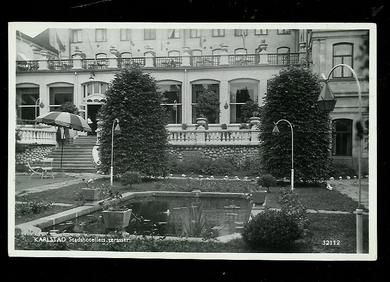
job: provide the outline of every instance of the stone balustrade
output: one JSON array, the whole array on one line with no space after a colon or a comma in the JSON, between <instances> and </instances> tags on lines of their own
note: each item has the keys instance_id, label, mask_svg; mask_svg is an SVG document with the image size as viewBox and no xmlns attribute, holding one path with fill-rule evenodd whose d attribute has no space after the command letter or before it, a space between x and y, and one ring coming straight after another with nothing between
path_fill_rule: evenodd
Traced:
<instances>
[{"instance_id":1,"label":"stone balustrade","mask_svg":"<svg viewBox=\"0 0 390 282\"><path fill-rule=\"evenodd\" d=\"M193 146L202 145L259 145L259 140L258 136L260 131L253 129L248 130L246 129L244 130L170 130L168 139L170 145L195 145Z\"/></svg>"},{"instance_id":2,"label":"stone balustrade","mask_svg":"<svg viewBox=\"0 0 390 282\"><path fill-rule=\"evenodd\" d=\"M22 140L18 141L21 144L29 144L50 145L55 145L56 143L56 129L53 127L42 127L25 126L21 127L18 127L17 130L21 139Z\"/></svg>"}]
</instances>

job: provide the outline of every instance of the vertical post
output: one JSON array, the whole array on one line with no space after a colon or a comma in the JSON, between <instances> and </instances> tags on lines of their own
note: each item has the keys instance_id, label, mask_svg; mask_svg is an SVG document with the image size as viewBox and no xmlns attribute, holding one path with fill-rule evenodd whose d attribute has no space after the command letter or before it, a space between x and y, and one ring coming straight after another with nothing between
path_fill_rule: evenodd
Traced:
<instances>
[{"instance_id":1,"label":"vertical post","mask_svg":"<svg viewBox=\"0 0 390 282\"><path fill-rule=\"evenodd\" d=\"M356 252L359 253L363 253L363 210L359 208L357 209L356 210Z\"/></svg>"},{"instance_id":2,"label":"vertical post","mask_svg":"<svg viewBox=\"0 0 390 282\"><path fill-rule=\"evenodd\" d=\"M289 123L291 130L291 142L292 146L291 150L291 191L295 190L294 189L294 158L294 147L293 128L291 123Z\"/></svg>"},{"instance_id":3,"label":"vertical post","mask_svg":"<svg viewBox=\"0 0 390 282\"><path fill-rule=\"evenodd\" d=\"M116 120L115 118L112 125L112 138L111 155L111 159L110 176L110 185L112 188L113 184L113 149L114 133L114 127Z\"/></svg>"}]
</instances>

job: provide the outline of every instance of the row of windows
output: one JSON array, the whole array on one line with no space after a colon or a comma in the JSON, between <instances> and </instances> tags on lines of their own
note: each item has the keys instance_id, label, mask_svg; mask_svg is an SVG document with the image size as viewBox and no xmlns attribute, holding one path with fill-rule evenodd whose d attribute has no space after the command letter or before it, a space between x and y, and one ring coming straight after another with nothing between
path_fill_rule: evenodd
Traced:
<instances>
[{"instance_id":1,"label":"row of windows","mask_svg":"<svg viewBox=\"0 0 390 282\"><path fill-rule=\"evenodd\" d=\"M95 42L103 42L107 41L107 29L95 29ZM78 43L82 42L82 29L72 29L72 43ZM156 29L144 29L144 40L156 40ZM168 29L168 39L177 39L181 38L181 34L182 30L178 29ZM129 41L131 37L131 29L120 29L120 41ZM211 33L212 37L225 37L225 29L212 29ZM248 29L234 29L234 36L248 36ZM190 38L200 38L201 34L200 29L190 29ZM254 29L254 35L268 35L268 29ZM276 34L290 34L292 30L286 29L278 29Z\"/></svg>"},{"instance_id":2,"label":"row of windows","mask_svg":"<svg viewBox=\"0 0 390 282\"><path fill-rule=\"evenodd\" d=\"M243 79L229 83L230 95L230 102L228 106L230 109L230 123L240 123L245 122L243 113L245 103L251 101L258 102L258 82L253 80ZM162 95L162 105L165 109L168 117L168 122L172 124L178 124L182 123L182 87L181 83L167 82L160 82L158 85L158 90ZM353 121L349 119L338 119L333 121L333 155L338 156L352 156L352 127ZM39 88L17 88L17 117L26 120L34 120L39 113L39 106L36 102L39 97ZM191 104L192 110L192 123L196 123L196 118L199 117L196 107L200 95L206 92L209 95L214 95L219 101L220 95L220 89L218 83L211 81L204 81L201 83L193 83ZM74 102L73 87L51 87L49 93L50 111L58 110L61 104L68 102ZM84 85L84 98L94 94L105 94L108 84L101 82L92 82ZM211 112L207 116L210 123L219 123L219 116L218 112Z\"/></svg>"}]
</instances>

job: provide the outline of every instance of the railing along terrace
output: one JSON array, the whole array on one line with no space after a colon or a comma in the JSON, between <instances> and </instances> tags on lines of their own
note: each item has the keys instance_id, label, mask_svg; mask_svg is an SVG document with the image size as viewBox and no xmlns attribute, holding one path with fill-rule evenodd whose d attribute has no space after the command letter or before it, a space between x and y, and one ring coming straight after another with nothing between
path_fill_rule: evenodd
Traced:
<instances>
[{"instance_id":1,"label":"railing along terrace","mask_svg":"<svg viewBox=\"0 0 390 282\"><path fill-rule=\"evenodd\" d=\"M83 59L83 68L86 69L90 69L97 70L106 69L108 66L108 59Z\"/></svg>"},{"instance_id":2,"label":"railing along terrace","mask_svg":"<svg viewBox=\"0 0 390 282\"><path fill-rule=\"evenodd\" d=\"M192 56L191 59L191 66L195 67L208 66L218 66L220 63L220 56L214 55L211 55L207 56Z\"/></svg>"},{"instance_id":3,"label":"railing along terrace","mask_svg":"<svg viewBox=\"0 0 390 282\"><path fill-rule=\"evenodd\" d=\"M191 56L189 62L191 67L218 66L226 64L234 66L257 65L262 65L264 64L280 66L295 65L300 63L300 53L286 53L282 54L272 53L267 54L248 54L226 55L217 55ZM81 68L88 70L103 70L111 68L121 68L128 67L134 64L137 64L145 68L147 64L146 57L132 57L130 58L112 58L90 59L82 59ZM55 71L70 70L76 66L75 59L64 59L66 60L30 61L17 61L16 66L16 70L19 72L32 72L40 70L47 70L47 69ZM175 68L182 67L184 62L182 56L174 56L170 57L152 57L152 64L147 67L166 68ZM222 56L226 56L226 60L222 60ZM47 68L45 68L45 63L47 63Z\"/></svg>"},{"instance_id":4,"label":"railing along terrace","mask_svg":"<svg viewBox=\"0 0 390 282\"><path fill-rule=\"evenodd\" d=\"M259 63L259 55L257 54L241 54L239 55L229 55L229 65L255 65Z\"/></svg>"},{"instance_id":5,"label":"railing along terrace","mask_svg":"<svg viewBox=\"0 0 390 282\"><path fill-rule=\"evenodd\" d=\"M69 59L65 59L67 60L49 60L48 63L48 68L51 70L68 70L72 69L73 65L73 60Z\"/></svg>"},{"instance_id":6,"label":"railing along terrace","mask_svg":"<svg viewBox=\"0 0 390 282\"><path fill-rule=\"evenodd\" d=\"M168 138L170 145L255 145L259 144L258 133L260 133L256 130L169 130Z\"/></svg>"},{"instance_id":7,"label":"railing along terrace","mask_svg":"<svg viewBox=\"0 0 390 282\"><path fill-rule=\"evenodd\" d=\"M130 58L119 58L118 61L118 66L119 68L123 68L130 67L130 66L135 65L144 66L145 64L145 57L134 57Z\"/></svg>"},{"instance_id":8,"label":"railing along terrace","mask_svg":"<svg viewBox=\"0 0 390 282\"><path fill-rule=\"evenodd\" d=\"M17 143L24 144L40 144L55 145L56 143L56 131L54 127L30 127L24 126L26 127L19 127L18 126L17 131L20 137L20 139Z\"/></svg>"},{"instance_id":9,"label":"railing along terrace","mask_svg":"<svg viewBox=\"0 0 390 282\"><path fill-rule=\"evenodd\" d=\"M180 56L173 56L171 57L155 57L155 67L162 68L171 68L180 67L182 62L182 57Z\"/></svg>"},{"instance_id":10,"label":"railing along terrace","mask_svg":"<svg viewBox=\"0 0 390 282\"><path fill-rule=\"evenodd\" d=\"M26 72L30 72L37 71L39 68L39 61L37 60L32 60L30 61L17 61L16 64L16 70L19 71Z\"/></svg>"}]
</instances>

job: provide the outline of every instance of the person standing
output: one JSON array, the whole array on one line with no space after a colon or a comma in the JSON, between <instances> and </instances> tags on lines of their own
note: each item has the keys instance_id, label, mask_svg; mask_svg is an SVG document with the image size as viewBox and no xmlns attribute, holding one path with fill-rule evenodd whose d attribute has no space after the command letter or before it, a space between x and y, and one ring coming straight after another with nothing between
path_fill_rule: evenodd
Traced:
<instances>
[{"instance_id":1,"label":"person standing","mask_svg":"<svg viewBox=\"0 0 390 282\"><path fill-rule=\"evenodd\" d=\"M94 133L93 122L90 117L91 116L88 116L87 121L87 122L90 127L92 131L91 133L87 133L93 135Z\"/></svg>"}]
</instances>

